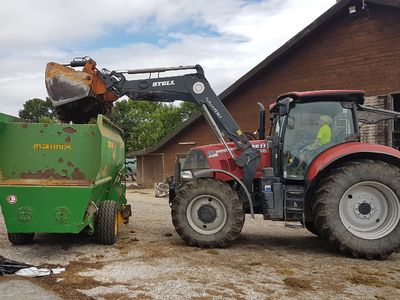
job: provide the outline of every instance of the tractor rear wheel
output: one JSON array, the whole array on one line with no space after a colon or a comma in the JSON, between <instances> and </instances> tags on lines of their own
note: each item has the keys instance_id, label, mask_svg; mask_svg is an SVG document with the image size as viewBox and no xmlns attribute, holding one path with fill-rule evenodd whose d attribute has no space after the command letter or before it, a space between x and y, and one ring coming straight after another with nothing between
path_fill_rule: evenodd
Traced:
<instances>
[{"instance_id":1,"label":"tractor rear wheel","mask_svg":"<svg viewBox=\"0 0 400 300\"><path fill-rule=\"evenodd\" d=\"M313 221L305 221L305 223L301 222L304 227L311 233L317 236L321 236L320 235L315 226L315 222Z\"/></svg>"},{"instance_id":2,"label":"tractor rear wheel","mask_svg":"<svg viewBox=\"0 0 400 300\"><path fill-rule=\"evenodd\" d=\"M101 244L110 245L115 244L117 240L118 230L118 213L117 202L110 200L106 200L100 203L97 217L97 221L96 232L97 242Z\"/></svg>"},{"instance_id":3,"label":"tractor rear wheel","mask_svg":"<svg viewBox=\"0 0 400 300\"><path fill-rule=\"evenodd\" d=\"M10 242L14 245L24 245L32 243L34 237L34 233L8 233L8 238Z\"/></svg>"},{"instance_id":4,"label":"tractor rear wheel","mask_svg":"<svg viewBox=\"0 0 400 300\"><path fill-rule=\"evenodd\" d=\"M317 231L321 233L322 238L337 249L354 257L360 257L370 259L376 259L385 258L400 247L400 169L381 161L362 159L344 164L330 173L321 183L316 195L316 201L313 207L313 212Z\"/></svg>"},{"instance_id":5,"label":"tractor rear wheel","mask_svg":"<svg viewBox=\"0 0 400 300\"><path fill-rule=\"evenodd\" d=\"M171 214L173 223L177 232L189 245L203 248L224 247L237 238L243 228L245 217L243 205L237 194L227 183L209 178L201 178L186 183L181 190L177 192L176 197L172 204Z\"/></svg>"}]
</instances>

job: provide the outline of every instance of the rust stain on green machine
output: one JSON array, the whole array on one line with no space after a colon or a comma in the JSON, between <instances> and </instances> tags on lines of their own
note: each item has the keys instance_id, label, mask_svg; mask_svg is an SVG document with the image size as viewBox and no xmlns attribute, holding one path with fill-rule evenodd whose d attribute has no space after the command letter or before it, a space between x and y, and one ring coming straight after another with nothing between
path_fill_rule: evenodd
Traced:
<instances>
[{"instance_id":1,"label":"rust stain on green machine","mask_svg":"<svg viewBox=\"0 0 400 300\"><path fill-rule=\"evenodd\" d=\"M90 180L77 180L67 179L69 180L61 179L57 180L49 179L9 179L11 180L0 181L0 186L6 186L10 185L17 186L87 186L93 184L94 182Z\"/></svg>"},{"instance_id":2,"label":"rust stain on green machine","mask_svg":"<svg viewBox=\"0 0 400 300\"><path fill-rule=\"evenodd\" d=\"M73 134L77 132L77 130L71 127L66 127L62 130L65 132L69 134Z\"/></svg>"},{"instance_id":3,"label":"rust stain on green machine","mask_svg":"<svg viewBox=\"0 0 400 300\"><path fill-rule=\"evenodd\" d=\"M58 174L54 168L50 168L52 169L43 170L39 170L35 172L29 171L31 172L25 172L20 174L20 178L25 179L52 179L50 178L57 179L64 179L68 178L64 175L62 175Z\"/></svg>"},{"instance_id":4,"label":"rust stain on green machine","mask_svg":"<svg viewBox=\"0 0 400 300\"><path fill-rule=\"evenodd\" d=\"M85 179L85 177L84 173L81 172L79 168L75 168L72 174L71 175L72 179L81 180Z\"/></svg>"}]
</instances>

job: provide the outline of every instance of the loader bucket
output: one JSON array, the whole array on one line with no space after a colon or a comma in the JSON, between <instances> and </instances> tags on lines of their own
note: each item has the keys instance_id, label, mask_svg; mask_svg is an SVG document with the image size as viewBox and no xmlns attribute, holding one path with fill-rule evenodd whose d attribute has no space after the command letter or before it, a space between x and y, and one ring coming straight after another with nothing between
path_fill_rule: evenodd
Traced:
<instances>
[{"instance_id":1,"label":"loader bucket","mask_svg":"<svg viewBox=\"0 0 400 300\"><path fill-rule=\"evenodd\" d=\"M99 76L96 68L96 64L93 60L89 60L84 65L82 70L76 70L71 67L52 62L47 64L45 76L45 83L48 94L62 122L84 123L88 123L91 119L96 118L98 114L108 115L111 110L112 103L118 99L118 96L112 92L107 90L104 83Z\"/></svg>"},{"instance_id":2,"label":"loader bucket","mask_svg":"<svg viewBox=\"0 0 400 300\"><path fill-rule=\"evenodd\" d=\"M48 63L46 69L45 81L48 94L51 99L53 104L55 107L67 104L68 103L82 99L89 95L91 88L92 78L88 73L81 71L77 71L72 68L55 63Z\"/></svg>"}]
</instances>

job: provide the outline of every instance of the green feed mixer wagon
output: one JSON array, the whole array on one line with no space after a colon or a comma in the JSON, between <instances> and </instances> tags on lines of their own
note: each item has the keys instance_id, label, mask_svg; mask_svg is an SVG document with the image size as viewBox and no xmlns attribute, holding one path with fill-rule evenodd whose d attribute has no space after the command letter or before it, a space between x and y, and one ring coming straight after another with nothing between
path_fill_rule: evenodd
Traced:
<instances>
[{"instance_id":1,"label":"green feed mixer wagon","mask_svg":"<svg viewBox=\"0 0 400 300\"><path fill-rule=\"evenodd\" d=\"M79 233L86 230L89 234L95 234L98 242L104 244L112 244L116 242L119 224L128 222L131 213L130 206L126 205L125 188L123 183L125 154L120 129L102 115L98 115L96 124L28 123L0 113L0 194L0 202L10 242L14 244L27 244L33 240L35 233Z\"/></svg>"}]
</instances>

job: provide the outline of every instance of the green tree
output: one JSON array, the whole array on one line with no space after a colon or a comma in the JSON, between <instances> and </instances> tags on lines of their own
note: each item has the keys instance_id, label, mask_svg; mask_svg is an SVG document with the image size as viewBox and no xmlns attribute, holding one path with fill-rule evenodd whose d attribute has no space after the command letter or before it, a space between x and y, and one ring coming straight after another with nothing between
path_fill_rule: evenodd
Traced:
<instances>
[{"instance_id":1,"label":"green tree","mask_svg":"<svg viewBox=\"0 0 400 300\"><path fill-rule=\"evenodd\" d=\"M182 102L179 107L179 112L181 116L183 121L185 121L193 115L199 112L200 111L198 106L196 104L189 102Z\"/></svg>"},{"instance_id":2,"label":"green tree","mask_svg":"<svg viewBox=\"0 0 400 300\"><path fill-rule=\"evenodd\" d=\"M116 103L110 116L111 120L124 130L124 137L127 151L133 151L151 147L175 129L192 115L198 111L195 105L184 103L178 106L156 102L140 101L123 100Z\"/></svg>"},{"instance_id":3,"label":"green tree","mask_svg":"<svg viewBox=\"0 0 400 300\"><path fill-rule=\"evenodd\" d=\"M51 120L57 120L57 115L49 97L44 100L38 98L34 98L24 102L23 109L19 111L19 117L28 121L38 122L42 119Z\"/></svg>"}]
</instances>

